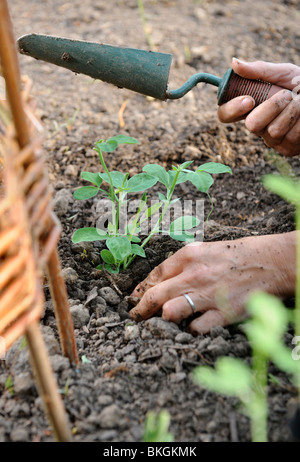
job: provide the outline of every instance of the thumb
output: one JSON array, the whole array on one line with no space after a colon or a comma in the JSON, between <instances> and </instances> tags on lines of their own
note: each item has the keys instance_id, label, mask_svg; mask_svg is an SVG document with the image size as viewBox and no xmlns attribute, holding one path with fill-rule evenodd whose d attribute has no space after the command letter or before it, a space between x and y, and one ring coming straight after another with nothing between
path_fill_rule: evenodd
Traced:
<instances>
[{"instance_id":1,"label":"thumb","mask_svg":"<svg viewBox=\"0 0 300 462\"><path fill-rule=\"evenodd\" d=\"M232 63L232 67L234 71L242 77L250 79L258 79L266 81L291 90L294 88L297 82L295 82L295 78L298 77L300 78L300 68L294 64L286 63L272 63L263 61L249 62L245 62L240 60L236 58L233 58Z\"/></svg>"}]
</instances>

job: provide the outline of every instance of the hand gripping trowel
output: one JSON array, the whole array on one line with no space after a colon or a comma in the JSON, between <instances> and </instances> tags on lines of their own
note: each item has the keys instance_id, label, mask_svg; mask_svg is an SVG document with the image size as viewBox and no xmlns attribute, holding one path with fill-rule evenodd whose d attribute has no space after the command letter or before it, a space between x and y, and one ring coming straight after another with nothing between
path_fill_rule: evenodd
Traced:
<instances>
[{"instance_id":1,"label":"hand gripping trowel","mask_svg":"<svg viewBox=\"0 0 300 462\"><path fill-rule=\"evenodd\" d=\"M84 74L97 79L161 100L181 98L201 81L218 87L217 100L220 105L240 95L249 95L253 97L257 106L272 96L282 88L267 82L242 78L234 72L231 68L227 70L222 78L206 73L198 73L189 78L181 87L175 90L169 90L168 83L172 55L170 54L108 45L37 34L31 34L20 37L18 41L19 51L23 54L66 68L78 74Z\"/></svg>"}]
</instances>

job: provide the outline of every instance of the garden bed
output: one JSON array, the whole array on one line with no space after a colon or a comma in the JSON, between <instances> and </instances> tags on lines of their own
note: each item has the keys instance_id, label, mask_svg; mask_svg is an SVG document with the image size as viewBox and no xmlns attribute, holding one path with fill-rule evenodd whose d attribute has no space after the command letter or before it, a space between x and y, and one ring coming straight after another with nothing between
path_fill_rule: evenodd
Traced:
<instances>
[{"instance_id":1,"label":"garden bed","mask_svg":"<svg viewBox=\"0 0 300 462\"><path fill-rule=\"evenodd\" d=\"M238 400L215 394L194 384L190 374L197 365L213 365L220 356L227 355L251 362L251 349L240 325L213 329L209 335L194 337L188 333L185 322L178 326L156 317L136 324L129 319L130 302L128 298L135 286L157 265L183 245L166 236L153 238L146 249L146 259L138 258L125 273L114 275L95 269L100 261L101 242L73 244L71 238L74 231L82 226L96 226L97 200L76 201L72 194L77 187L84 185L79 175L82 170L95 172L100 169L98 157L93 148L95 141L122 133L138 138L140 145L122 146L106 157L109 169L136 174L148 163L157 163L169 168L175 163L193 160L196 166L209 161L221 162L231 167L234 175L218 175L211 189L214 209L204 233L204 241L231 240L246 236L287 232L294 229L294 212L291 206L262 187L261 178L264 174L290 168L299 173L298 158L280 165L261 140L249 134L242 123L221 125L216 118L216 89L200 85L181 100L165 103L110 86L23 56L20 60L23 74L28 74L34 83L33 91L45 129L44 151L54 195L55 210L63 225L59 250L75 324L76 339L81 362L79 370L71 367L69 361L61 355L56 322L48 289L45 284L46 303L42 323L44 335L76 441L135 442L142 440L145 417L148 411L168 410L171 417L170 431L177 442L251 441L249 420L240 412ZM175 1L144 1L145 9L154 42L159 51L172 53L174 57L169 86L176 88L195 72L204 71L223 76L232 56L250 60L260 59L277 62L298 62L300 39L297 1L231 2L179 0ZM75 1L69 4L58 0L44 3L17 0L10 5L16 36L36 32L147 49L147 44L136 2ZM27 350L17 343L0 364L0 441L53 441L31 373ZM269 382L269 441L290 441L291 437L287 424L289 410L294 404L297 394L288 377L270 363L269 372L278 379ZM178 186L177 195L187 201L195 198L188 182ZM125 102L124 125L120 127L120 109ZM199 199L205 199L205 217L210 209L209 200L199 193ZM291 348L292 330L285 335L285 341Z\"/></svg>"}]
</instances>

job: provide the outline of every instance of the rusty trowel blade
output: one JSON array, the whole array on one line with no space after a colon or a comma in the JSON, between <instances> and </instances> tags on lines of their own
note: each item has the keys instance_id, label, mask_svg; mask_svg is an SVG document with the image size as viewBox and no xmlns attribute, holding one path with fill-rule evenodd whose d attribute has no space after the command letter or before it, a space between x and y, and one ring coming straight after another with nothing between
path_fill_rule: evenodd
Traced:
<instances>
[{"instance_id":1,"label":"rusty trowel blade","mask_svg":"<svg viewBox=\"0 0 300 462\"><path fill-rule=\"evenodd\" d=\"M172 57L172 54L154 52L142 50L95 43L39 34L22 35L18 40L19 51L23 54L66 68L76 73L80 73L130 90L162 100L166 100L166 94Z\"/></svg>"}]
</instances>

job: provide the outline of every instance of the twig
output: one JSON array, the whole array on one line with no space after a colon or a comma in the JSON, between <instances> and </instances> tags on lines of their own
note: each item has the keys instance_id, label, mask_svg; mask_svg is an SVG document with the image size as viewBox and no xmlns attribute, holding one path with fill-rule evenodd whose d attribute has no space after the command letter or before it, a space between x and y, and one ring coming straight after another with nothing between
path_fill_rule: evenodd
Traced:
<instances>
[{"instance_id":1,"label":"twig","mask_svg":"<svg viewBox=\"0 0 300 462\"><path fill-rule=\"evenodd\" d=\"M103 268L103 271L105 275L109 280L117 292L121 295L123 295L123 294L116 284L111 275L107 270Z\"/></svg>"}]
</instances>

